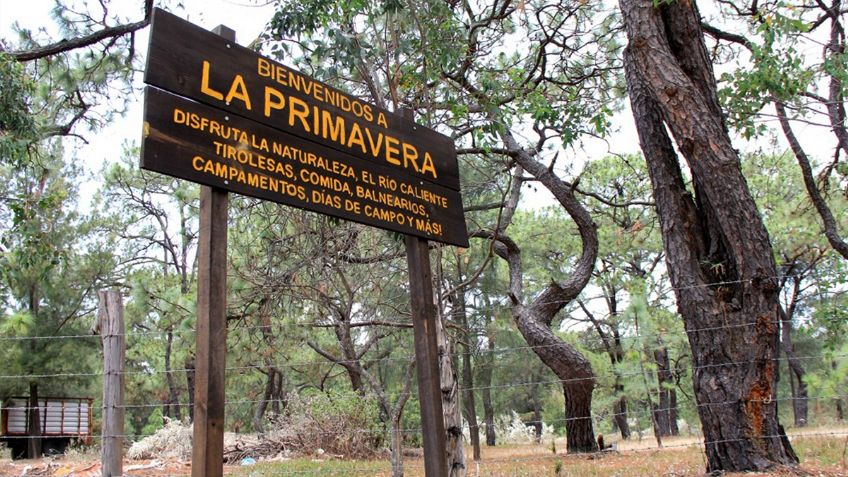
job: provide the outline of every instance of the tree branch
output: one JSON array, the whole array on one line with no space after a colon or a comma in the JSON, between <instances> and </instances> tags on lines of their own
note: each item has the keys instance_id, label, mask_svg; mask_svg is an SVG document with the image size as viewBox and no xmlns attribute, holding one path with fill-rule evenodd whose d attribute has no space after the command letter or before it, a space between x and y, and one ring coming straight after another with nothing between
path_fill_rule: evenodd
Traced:
<instances>
[{"instance_id":1,"label":"tree branch","mask_svg":"<svg viewBox=\"0 0 848 477\"><path fill-rule=\"evenodd\" d=\"M152 0L145 0L145 18L141 21L112 27L108 27L85 36L69 39L64 39L48 45L42 46L27 50L22 50L8 53L15 59L20 62L30 61L61 53L88 46L109 38L119 37L136 31L146 27L150 24L152 13Z\"/></svg>"}]
</instances>

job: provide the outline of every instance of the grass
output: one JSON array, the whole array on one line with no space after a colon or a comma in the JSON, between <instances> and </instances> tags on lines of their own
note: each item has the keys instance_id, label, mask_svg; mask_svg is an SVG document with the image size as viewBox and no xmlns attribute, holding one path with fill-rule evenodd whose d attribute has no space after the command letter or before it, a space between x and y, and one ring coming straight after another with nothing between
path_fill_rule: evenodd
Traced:
<instances>
[{"instance_id":1,"label":"grass","mask_svg":"<svg viewBox=\"0 0 848 477\"><path fill-rule=\"evenodd\" d=\"M482 460L479 465L479 475L489 477L556 476L567 477L627 477L692 476L705 475L706 462L702 450L697 446L698 438L675 438L664 441L665 449L656 449L654 441L646 440L620 443L618 452L590 455L552 454L550 442L537 445L508 445L482 449ZM356 461L306 459L293 459L288 461L263 463L247 468L228 468L228 475L253 477L290 476L363 476L390 477L391 471L388 460ZM811 475L825 477L847 476L848 471L845 465L846 436L806 436L800 435L792 438L793 447L803 463L798 468L778 469L766 474L749 473L724 475L749 477L770 475L791 476ZM424 477L423 459L406 457L404 461L405 475L411 477ZM469 461L469 476L478 475L475 463ZM557 440L556 449L565 449L565 440ZM466 455L470 457L470 447ZM817 433L827 432L819 429Z\"/></svg>"},{"instance_id":2,"label":"grass","mask_svg":"<svg viewBox=\"0 0 848 477\"><path fill-rule=\"evenodd\" d=\"M253 466L236 469L229 469L228 475L236 475L248 477L271 477L278 476L282 477L339 476L367 476L390 475L390 465L388 461L325 460L299 459L293 459L288 461L259 463Z\"/></svg>"},{"instance_id":3,"label":"grass","mask_svg":"<svg viewBox=\"0 0 848 477\"><path fill-rule=\"evenodd\" d=\"M479 466L470 460L471 448L466 448L469 469L468 476L503 477L541 476L560 477L676 477L705 475L706 461L700 446L700 439L692 437L665 438L663 449L658 449L652 439L634 440L618 443L618 451L591 455L564 455L565 439L557 439L555 448L561 452L553 454L551 441L536 445L525 444L483 447ZM787 477L807 476L824 477L848 476L847 456L848 438L844 434L846 429L833 427L790 431L793 448L802 460L798 468L777 469L768 473L724 474L728 477L778 476ZM250 466L226 466L225 473L231 476L262 477L303 477L336 476L391 477L391 470L389 460L351 460L300 458L273 462L263 462ZM0 475L37 475L24 469L30 465L44 466L53 461L54 467L98 463L98 457L86 451L59 460L23 461L0 460ZM132 472L131 475L161 476L188 475L190 468L187 462L166 461L167 467L163 469ZM404 461L405 477L425 477L422 457L405 457ZM52 475L53 471L45 468L39 475Z\"/></svg>"}]
</instances>

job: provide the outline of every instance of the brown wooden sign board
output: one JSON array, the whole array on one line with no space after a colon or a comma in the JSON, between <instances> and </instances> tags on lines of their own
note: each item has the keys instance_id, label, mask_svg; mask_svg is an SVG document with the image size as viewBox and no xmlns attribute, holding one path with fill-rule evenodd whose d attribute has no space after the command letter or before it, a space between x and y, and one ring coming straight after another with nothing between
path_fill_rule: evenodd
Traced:
<instances>
[{"instance_id":1,"label":"brown wooden sign board","mask_svg":"<svg viewBox=\"0 0 848 477\"><path fill-rule=\"evenodd\" d=\"M423 180L411 181L410 177L396 168L358 159L339 151L152 87L147 87L145 97L145 117L141 167L145 169L258 198L289 205L377 227L463 247L469 247L459 192Z\"/></svg>"},{"instance_id":2,"label":"brown wooden sign board","mask_svg":"<svg viewBox=\"0 0 848 477\"><path fill-rule=\"evenodd\" d=\"M427 181L456 191L460 190L456 152L451 139L401 116L379 108L236 44L157 8L154 13L145 82L158 87L307 139L360 159L396 169L414 179ZM458 200L451 206L462 207Z\"/></svg>"},{"instance_id":3,"label":"brown wooden sign board","mask_svg":"<svg viewBox=\"0 0 848 477\"><path fill-rule=\"evenodd\" d=\"M205 184L201 189L198 271L197 372L192 477L211 477L223 475L226 333L226 255L228 192L232 191L368 224L406 234L422 421L424 430L425 472L428 477L446 477L445 438L441 407L435 319L427 239L468 247L461 199L455 149L449 138L325 85L235 44L235 32L220 25L213 34L157 8L154 13L145 81L156 87L146 87L142 168Z\"/></svg>"}]
</instances>

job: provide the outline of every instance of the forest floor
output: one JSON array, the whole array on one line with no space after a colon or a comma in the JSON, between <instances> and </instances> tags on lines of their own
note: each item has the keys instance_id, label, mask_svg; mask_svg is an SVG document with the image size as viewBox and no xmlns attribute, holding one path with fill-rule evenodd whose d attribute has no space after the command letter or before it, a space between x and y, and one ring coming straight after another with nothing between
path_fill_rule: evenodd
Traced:
<instances>
[{"instance_id":1,"label":"forest floor","mask_svg":"<svg viewBox=\"0 0 848 477\"><path fill-rule=\"evenodd\" d=\"M659 449L652 438L618 442L616 450L592 455L564 455L565 439L556 439L556 455L550 441L544 444L508 445L482 448L482 457L478 466L471 459L471 447L466 448L469 465L469 476L515 477L520 476L622 477L705 476L706 461L697 438L678 437L664 440L664 448ZM728 476L792 476L825 477L848 476L848 439L845 428L817 428L789 433L793 446L801 461L801 466L794 468L778 469L768 473L724 474ZM388 460L355 460L321 458L300 458L263 461L251 466L225 466L225 475L252 477L370 476L389 477L392 469ZM101 475L98 455L73 454L67 457L51 459L15 461L0 458L0 476L30 477L39 476L62 477L92 477ZM124 466L125 476L190 476L190 462L175 460L127 461ZM424 477L424 470L420 450L412 450L404 460L404 475L411 477Z\"/></svg>"}]
</instances>

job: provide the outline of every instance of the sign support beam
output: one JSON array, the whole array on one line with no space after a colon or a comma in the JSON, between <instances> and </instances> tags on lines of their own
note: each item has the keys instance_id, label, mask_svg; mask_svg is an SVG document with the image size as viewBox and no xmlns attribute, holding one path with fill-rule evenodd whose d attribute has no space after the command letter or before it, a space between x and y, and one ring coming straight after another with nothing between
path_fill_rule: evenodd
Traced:
<instances>
[{"instance_id":1,"label":"sign support beam","mask_svg":"<svg viewBox=\"0 0 848 477\"><path fill-rule=\"evenodd\" d=\"M198 274L196 344L196 372L192 454L192 477L221 477L223 473L223 457L225 410L225 383L227 327L226 317L228 192L215 187L201 186L200 203L200 221L198 255ZM213 32L231 41L235 42L235 31L220 25Z\"/></svg>"},{"instance_id":2,"label":"sign support beam","mask_svg":"<svg viewBox=\"0 0 848 477\"><path fill-rule=\"evenodd\" d=\"M408 266L417 376L424 449L425 473L426 477L448 477L446 441L441 391L436 321L437 317L432 282L432 270L430 262L428 240L405 234L405 242ZM413 120L412 111L405 108L402 113L406 119Z\"/></svg>"},{"instance_id":3,"label":"sign support beam","mask_svg":"<svg viewBox=\"0 0 848 477\"><path fill-rule=\"evenodd\" d=\"M408 235L405 238L410 286L412 316L414 335L414 344L424 450L425 476L430 477L447 477L446 437L443 414L436 329L436 314L432 284L432 274L429 256L428 240Z\"/></svg>"}]
</instances>

